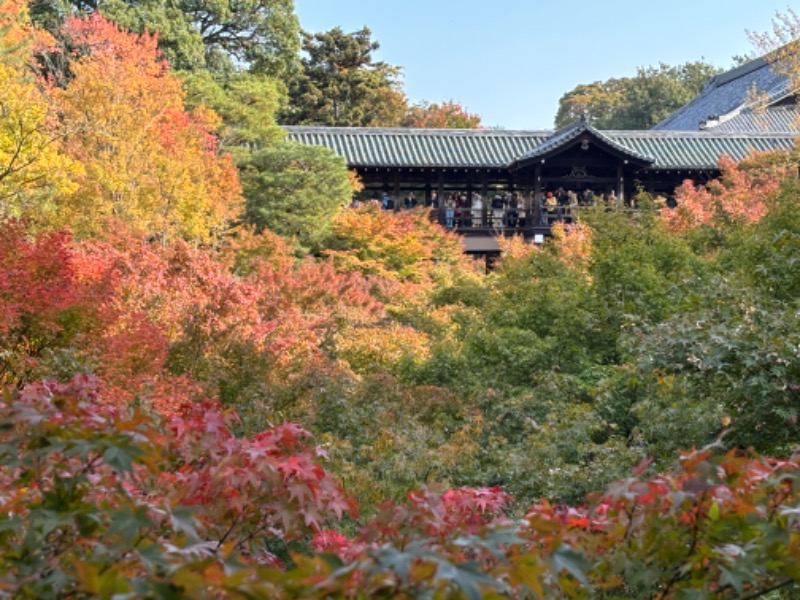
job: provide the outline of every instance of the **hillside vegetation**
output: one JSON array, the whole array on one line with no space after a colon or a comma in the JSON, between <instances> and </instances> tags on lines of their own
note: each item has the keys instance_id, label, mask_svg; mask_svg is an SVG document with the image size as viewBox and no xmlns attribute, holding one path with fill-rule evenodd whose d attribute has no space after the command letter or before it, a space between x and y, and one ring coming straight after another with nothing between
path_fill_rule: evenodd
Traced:
<instances>
[{"instance_id":1,"label":"hillside vegetation","mask_svg":"<svg viewBox=\"0 0 800 600\"><path fill-rule=\"evenodd\" d=\"M425 209L385 212L375 203L344 209L356 182L331 152L288 145L254 107L280 110L283 78L295 68L291 34L268 55L221 35L194 39L196 19L166 19L164 34L131 33L95 11L67 18L53 3L0 3L0 381L0 596L12 598L749 598L791 592L800 580L800 465L795 450L800 440L800 189L797 152L754 156L738 165L723 157L719 181L680 187L674 211L642 193L635 210L594 208L539 247L508 239L495 269L487 274L461 253L460 239L432 222ZM265 37L292 30L291 2L241 2L254 20L247 26ZM161 3L108 3L108 14L130 29Z\"/></svg>"}]
</instances>

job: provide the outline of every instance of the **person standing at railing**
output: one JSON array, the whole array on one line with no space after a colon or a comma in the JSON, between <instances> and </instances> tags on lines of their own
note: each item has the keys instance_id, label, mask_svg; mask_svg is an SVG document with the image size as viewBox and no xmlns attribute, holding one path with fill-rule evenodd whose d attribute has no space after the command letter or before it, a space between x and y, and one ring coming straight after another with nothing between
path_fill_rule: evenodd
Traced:
<instances>
[{"instance_id":1,"label":"person standing at railing","mask_svg":"<svg viewBox=\"0 0 800 600\"><path fill-rule=\"evenodd\" d=\"M454 219L456 202L455 201L452 194L447 197L444 204L445 210L445 224L446 228L451 229L454 227Z\"/></svg>"},{"instance_id":2,"label":"person standing at railing","mask_svg":"<svg viewBox=\"0 0 800 600\"><path fill-rule=\"evenodd\" d=\"M472 202L472 227L483 227L483 202L482 197L478 194L474 194Z\"/></svg>"},{"instance_id":3,"label":"person standing at railing","mask_svg":"<svg viewBox=\"0 0 800 600\"><path fill-rule=\"evenodd\" d=\"M457 199L456 217L457 225L460 227L470 227L472 222L471 217L471 209L466 195L462 194Z\"/></svg>"},{"instance_id":4,"label":"person standing at railing","mask_svg":"<svg viewBox=\"0 0 800 600\"><path fill-rule=\"evenodd\" d=\"M557 216L557 211L558 205L557 200L553 193L554 192L548 192L545 201L545 206L547 214L547 221L549 225L556 220Z\"/></svg>"},{"instance_id":5,"label":"person standing at railing","mask_svg":"<svg viewBox=\"0 0 800 600\"><path fill-rule=\"evenodd\" d=\"M492 209L492 226L496 228L503 228L504 204L504 200L501 194L494 194L491 205Z\"/></svg>"},{"instance_id":6,"label":"person standing at railing","mask_svg":"<svg viewBox=\"0 0 800 600\"><path fill-rule=\"evenodd\" d=\"M519 212L519 202L517 194L513 193L509 201L507 218L508 220L508 227L513 228L517 227Z\"/></svg>"}]
</instances>

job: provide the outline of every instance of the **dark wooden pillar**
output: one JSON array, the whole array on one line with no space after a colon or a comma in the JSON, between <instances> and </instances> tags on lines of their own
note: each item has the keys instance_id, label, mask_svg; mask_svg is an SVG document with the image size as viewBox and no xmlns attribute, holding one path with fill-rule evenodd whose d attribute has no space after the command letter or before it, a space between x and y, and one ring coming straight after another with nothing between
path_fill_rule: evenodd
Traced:
<instances>
[{"instance_id":1,"label":"dark wooden pillar","mask_svg":"<svg viewBox=\"0 0 800 600\"><path fill-rule=\"evenodd\" d=\"M425 174L425 187L424 191L425 197L425 205L430 206L432 198L432 187L430 182L430 178L428 174Z\"/></svg>"},{"instance_id":2,"label":"dark wooden pillar","mask_svg":"<svg viewBox=\"0 0 800 600\"><path fill-rule=\"evenodd\" d=\"M482 223L484 227L489 225L488 219L490 218L491 212L489 207L490 205L488 198L489 195L487 171L481 171L481 185L482 207Z\"/></svg>"},{"instance_id":3,"label":"dark wooden pillar","mask_svg":"<svg viewBox=\"0 0 800 600\"><path fill-rule=\"evenodd\" d=\"M533 196L531 199L531 210L527 213L533 216L533 225L539 225L542 223L541 216L541 196L542 192L541 175L542 170L540 165L536 165L534 176L534 191Z\"/></svg>"},{"instance_id":4,"label":"dark wooden pillar","mask_svg":"<svg viewBox=\"0 0 800 600\"><path fill-rule=\"evenodd\" d=\"M400 210L402 200L400 197L400 175L399 170L394 171L393 188L394 203L395 207L395 211Z\"/></svg>"},{"instance_id":5,"label":"dark wooden pillar","mask_svg":"<svg viewBox=\"0 0 800 600\"><path fill-rule=\"evenodd\" d=\"M437 174L437 184L438 208L437 210L438 214L437 219L440 224L446 224L445 206L444 177L443 170L439 170Z\"/></svg>"}]
</instances>

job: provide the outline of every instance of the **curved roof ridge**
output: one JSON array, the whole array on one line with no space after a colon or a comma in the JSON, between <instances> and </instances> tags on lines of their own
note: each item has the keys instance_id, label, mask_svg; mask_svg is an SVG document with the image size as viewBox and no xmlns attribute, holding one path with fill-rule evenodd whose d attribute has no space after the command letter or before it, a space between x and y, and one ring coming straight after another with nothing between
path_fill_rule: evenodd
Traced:
<instances>
[{"instance_id":1,"label":"curved roof ridge","mask_svg":"<svg viewBox=\"0 0 800 600\"><path fill-rule=\"evenodd\" d=\"M709 89L723 85L742 77L771 64L765 57L758 57L754 59L711 77L702 88L701 94Z\"/></svg>"},{"instance_id":2,"label":"curved roof ridge","mask_svg":"<svg viewBox=\"0 0 800 600\"><path fill-rule=\"evenodd\" d=\"M373 134L378 135L390 134L397 135L424 135L439 136L443 134L450 136L471 136L482 137L499 136L503 137L514 136L523 136L528 137L532 135L547 136L552 134L553 130L512 130L484 128L480 129L432 128L385 127L330 126L318 125L278 125L283 129L290 132L302 132L306 133L325 132L333 132L345 134L350 133L365 135Z\"/></svg>"},{"instance_id":3,"label":"curved roof ridge","mask_svg":"<svg viewBox=\"0 0 800 600\"><path fill-rule=\"evenodd\" d=\"M654 162L654 158L621 144L604 132L595 128L590 123L585 115L578 120L571 123L544 140L513 161L512 164L537 158L548 154L560 147L571 142L584 133L589 133L595 137L619 152L645 162Z\"/></svg>"}]
</instances>

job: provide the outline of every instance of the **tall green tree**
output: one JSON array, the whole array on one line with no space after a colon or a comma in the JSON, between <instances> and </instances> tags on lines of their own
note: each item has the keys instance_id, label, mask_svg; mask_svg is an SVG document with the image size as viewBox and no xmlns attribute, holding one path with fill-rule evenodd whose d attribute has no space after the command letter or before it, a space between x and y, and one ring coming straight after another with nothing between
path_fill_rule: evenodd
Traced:
<instances>
[{"instance_id":1,"label":"tall green tree","mask_svg":"<svg viewBox=\"0 0 800 600\"><path fill-rule=\"evenodd\" d=\"M707 79L719 72L717 68L703 61L693 61L675 67L662 63L657 67L639 67L634 77L614 78L605 81L579 85L561 97L554 125L559 128L575 120L584 112L589 113L595 126L601 129L648 129L685 104L699 93Z\"/></svg>"},{"instance_id":2,"label":"tall green tree","mask_svg":"<svg viewBox=\"0 0 800 600\"><path fill-rule=\"evenodd\" d=\"M379 44L372 40L370 30L366 27L348 34L338 27L329 31L312 34L304 33L303 51L307 54L302 61L302 73L290 82L289 91L290 99L289 108L283 113L283 122L287 124L310 124L334 126L348 126L395 125L399 123L408 108L401 88L400 68L374 59L373 52L379 48Z\"/></svg>"},{"instance_id":3,"label":"tall green tree","mask_svg":"<svg viewBox=\"0 0 800 600\"><path fill-rule=\"evenodd\" d=\"M254 152L241 167L240 175L246 200L245 219L259 230L268 229L280 235L295 238L302 250L316 250L327 233L335 216L350 200L353 190L350 184L344 159L325 148L286 141Z\"/></svg>"},{"instance_id":4,"label":"tall green tree","mask_svg":"<svg viewBox=\"0 0 800 600\"><path fill-rule=\"evenodd\" d=\"M276 79L245 72L235 73L221 81L208 71L183 72L183 80L187 95L186 103L191 107L204 106L212 108L222 119L217 135L222 149L234 155L238 162L246 159L250 156L252 148L265 146L282 140L285 134L276 124L275 116L285 97L281 84Z\"/></svg>"},{"instance_id":5,"label":"tall green tree","mask_svg":"<svg viewBox=\"0 0 800 600\"><path fill-rule=\"evenodd\" d=\"M55 32L66 17L72 14L82 14L99 11L107 18L134 32L157 31L159 35L159 46L174 69L191 70L206 68L219 72L225 72L244 66L261 73L284 77L296 69L300 45L299 26L292 0L34 0L30 6L33 20Z\"/></svg>"}]
</instances>

